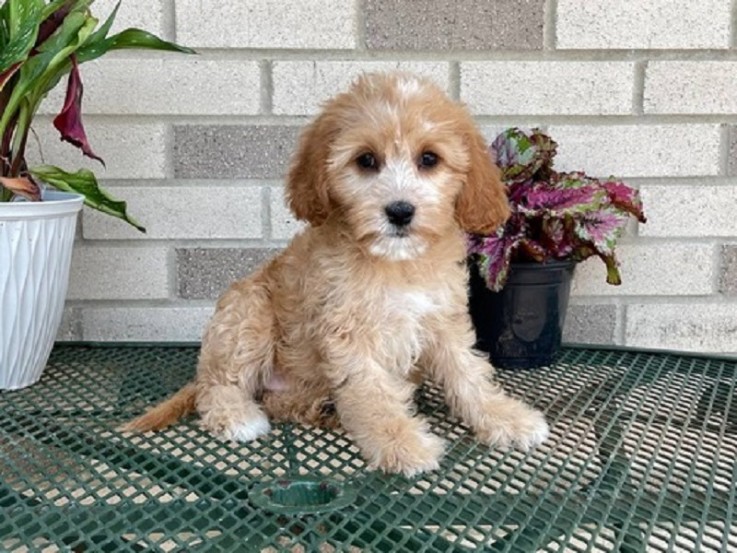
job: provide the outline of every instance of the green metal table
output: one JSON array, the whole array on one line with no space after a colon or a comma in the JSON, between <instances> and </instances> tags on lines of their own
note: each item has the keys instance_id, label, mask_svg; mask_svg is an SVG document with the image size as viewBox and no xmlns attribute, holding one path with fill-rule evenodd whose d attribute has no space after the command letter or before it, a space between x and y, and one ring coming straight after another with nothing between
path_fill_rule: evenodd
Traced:
<instances>
[{"instance_id":1,"label":"green metal table","mask_svg":"<svg viewBox=\"0 0 737 553\"><path fill-rule=\"evenodd\" d=\"M654 551L737 552L737 360L635 351L565 347L554 366L529 371L499 372L508 391L545 411L553 432L548 442L531 452L490 450L477 444L466 428L448 414L438 390L428 386L418 393L419 411L430 420L434 431L448 439L448 451L439 471L411 479L367 471L357 450L342 432L286 425L250 445L215 440L189 419L167 431L143 435L121 434L115 427L191 379L197 356L196 346L127 346L57 345L41 382L25 390L0 393L0 551L254 551L258 552L465 551Z\"/></svg>"}]
</instances>

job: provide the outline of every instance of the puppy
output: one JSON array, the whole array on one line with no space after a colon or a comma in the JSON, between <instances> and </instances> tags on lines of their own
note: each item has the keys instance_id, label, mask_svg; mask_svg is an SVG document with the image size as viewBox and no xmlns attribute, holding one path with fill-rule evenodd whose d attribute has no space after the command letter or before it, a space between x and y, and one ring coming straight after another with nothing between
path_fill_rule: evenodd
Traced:
<instances>
[{"instance_id":1,"label":"puppy","mask_svg":"<svg viewBox=\"0 0 737 553\"><path fill-rule=\"evenodd\" d=\"M468 112L429 81L403 73L362 75L347 91L330 100L302 136L286 182L288 203L296 218L309 223L284 251L251 275L233 284L221 297L203 338L196 379L168 400L126 425L126 430L158 430L196 409L205 428L224 439L249 441L270 431L269 419L328 425L342 424L372 467L409 476L437 468L444 444L413 411L411 401L417 383L427 377L441 386L452 412L468 424L483 444L527 448L543 442L549 430L542 414L507 396L492 379L493 367L473 347L475 338L467 307L467 275L464 231L490 234L509 216L501 179Z\"/></svg>"}]
</instances>

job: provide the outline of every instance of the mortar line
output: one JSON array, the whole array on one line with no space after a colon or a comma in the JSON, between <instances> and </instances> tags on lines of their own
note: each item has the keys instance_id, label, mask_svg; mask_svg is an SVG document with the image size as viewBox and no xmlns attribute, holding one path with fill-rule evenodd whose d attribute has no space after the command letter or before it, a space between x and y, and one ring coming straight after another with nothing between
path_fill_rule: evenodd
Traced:
<instances>
[{"instance_id":1,"label":"mortar line","mask_svg":"<svg viewBox=\"0 0 737 553\"><path fill-rule=\"evenodd\" d=\"M449 50L443 51L423 49L390 50L344 49L325 50L305 49L247 48L243 47L223 48L213 48L203 47L196 50L203 59L214 60L237 60L250 61L268 59L283 61L295 61L312 62L317 61L424 61L441 62L462 61L635 61L645 59L661 61L737 61L737 50L721 49L662 49L558 50ZM122 59L158 58L162 55L157 52L138 51L114 52L109 56Z\"/></svg>"},{"instance_id":2,"label":"mortar line","mask_svg":"<svg viewBox=\"0 0 737 553\"><path fill-rule=\"evenodd\" d=\"M200 188L205 187L209 188L220 187L230 188L235 187L240 188L268 186L279 185L282 181L278 178L263 178L236 176L230 177L214 177L211 179L204 177L181 177L172 179L166 178L157 179L153 178L138 179L132 178L121 178L99 179L107 186L123 189L132 187L136 188L143 187L176 187L185 189L190 188Z\"/></svg>"},{"instance_id":3,"label":"mortar line","mask_svg":"<svg viewBox=\"0 0 737 553\"><path fill-rule=\"evenodd\" d=\"M448 92L451 97L457 101L461 101L461 83L460 62L450 62L448 70Z\"/></svg>"},{"instance_id":4,"label":"mortar line","mask_svg":"<svg viewBox=\"0 0 737 553\"><path fill-rule=\"evenodd\" d=\"M650 114L634 115L630 113L604 115L594 114L515 113L497 114L476 113L476 117L483 124L496 124L533 122L542 125L563 125L568 126L585 125L606 126L629 125L705 125L709 126L730 125L737 125L737 114ZM170 114L160 113L138 114L114 114L92 113L85 116L85 122L90 121L96 124L114 124L151 125L153 120L162 125L224 125L303 126L315 116L315 112L282 115L253 113L229 114ZM44 124L53 118L50 116L40 115L36 119Z\"/></svg>"},{"instance_id":5,"label":"mortar line","mask_svg":"<svg viewBox=\"0 0 737 553\"><path fill-rule=\"evenodd\" d=\"M616 307L615 314L615 325L613 335L613 340L615 345L624 345L626 341L626 313L628 304L620 299L615 303Z\"/></svg>"},{"instance_id":6,"label":"mortar line","mask_svg":"<svg viewBox=\"0 0 737 553\"><path fill-rule=\"evenodd\" d=\"M261 85L260 90L260 95L259 110L262 115L271 115L273 110L273 66L271 60L264 59L259 62L260 78Z\"/></svg>"},{"instance_id":7,"label":"mortar line","mask_svg":"<svg viewBox=\"0 0 737 553\"><path fill-rule=\"evenodd\" d=\"M262 186L261 193L261 201L262 205L261 209L262 221L262 233L264 241L269 242L273 240L273 236L271 220L272 220L271 213L271 186Z\"/></svg>"},{"instance_id":8,"label":"mortar line","mask_svg":"<svg viewBox=\"0 0 737 553\"><path fill-rule=\"evenodd\" d=\"M720 126L720 140L719 163L719 176L725 177L730 175L730 171L729 163L730 159L730 148L731 136L733 135L734 131L728 124L724 123Z\"/></svg>"},{"instance_id":9,"label":"mortar line","mask_svg":"<svg viewBox=\"0 0 737 553\"><path fill-rule=\"evenodd\" d=\"M134 298L125 300L105 299L82 299L68 300L68 304L80 310L115 309L163 309L200 308L213 306L218 298L178 298L174 300L159 298L152 299L146 298Z\"/></svg>"},{"instance_id":10,"label":"mortar line","mask_svg":"<svg viewBox=\"0 0 737 553\"><path fill-rule=\"evenodd\" d=\"M660 186L664 185L673 186L704 186L704 185L721 187L730 186L735 186L737 183L737 178L733 176L729 176L707 175L698 177L684 176L675 176L671 177L667 176L653 177L642 176L636 177L627 177L628 183L639 186Z\"/></svg>"},{"instance_id":11,"label":"mortar line","mask_svg":"<svg viewBox=\"0 0 737 553\"><path fill-rule=\"evenodd\" d=\"M162 22L165 34L171 41L175 42L177 41L176 16L176 6L174 0L168 0L164 5L162 12Z\"/></svg>"},{"instance_id":12,"label":"mortar line","mask_svg":"<svg viewBox=\"0 0 737 553\"><path fill-rule=\"evenodd\" d=\"M625 308L633 305L660 306L677 306L710 305L719 306L728 305L737 307L737 297L719 296L715 294L709 295L695 295L624 295L620 296L592 295L583 295L571 296L571 301L575 300L575 305L619 305L620 300Z\"/></svg>"},{"instance_id":13,"label":"mortar line","mask_svg":"<svg viewBox=\"0 0 737 553\"><path fill-rule=\"evenodd\" d=\"M83 314L82 309L75 306L69 307L69 316L72 322L72 330L73 336L77 337L78 336L81 341L83 338Z\"/></svg>"},{"instance_id":14,"label":"mortar line","mask_svg":"<svg viewBox=\"0 0 737 553\"><path fill-rule=\"evenodd\" d=\"M557 35L557 0L546 0L544 7L543 38L543 49L547 51L556 51Z\"/></svg>"},{"instance_id":15,"label":"mortar line","mask_svg":"<svg viewBox=\"0 0 737 553\"><path fill-rule=\"evenodd\" d=\"M730 27L729 46L732 48L737 48L737 0L732 0L731 4L730 19Z\"/></svg>"},{"instance_id":16,"label":"mortar line","mask_svg":"<svg viewBox=\"0 0 737 553\"><path fill-rule=\"evenodd\" d=\"M167 299L172 300L179 299L178 278L177 248L172 244L168 244L166 255L166 264L168 273L167 284Z\"/></svg>"},{"instance_id":17,"label":"mortar line","mask_svg":"<svg viewBox=\"0 0 737 553\"><path fill-rule=\"evenodd\" d=\"M632 111L633 115L640 116L644 115L644 100L646 80L646 72L648 64L648 60L643 59L635 62L633 69L633 86Z\"/></svg>"},{"instance_id":18,"label":"mortar line","mask_svg":"<svg viewBox=\"0 0 737 553\"><path fill-rule=\"evenodd\" d=\"M149 118L149 123L151 119L155 119L156 124L160 124L164 126L163 135L164 160L163 164L164 176L167 180L175 178L174 155L175 140L174 135L174 121L164 121L159 117L154 115ZM170 0L165 2L162 8L162 25L165 36L176 43L176 9L174 0Z\"/></svg>"},{"instance_id":19,"label":"mortar line","mask_svg":"<svg viewBox=\"0 0 737 553\"><path fill-rule=\"evenodd\" d=\"M158 123L163 124L164 128L163 135L164 161L163 166L164 178L167 180L172 180L177 178L175 172L175 146L176 142L175 135L175 122L161 121L159 118Z\"/></svg>"},{"instance_id":20,"label":"mortar line","mask_svg":"<svg viewBox=\"0 0 737 553\"><path fill-rule=\"evenodd\" d=\"M124 248L144 252L148 249L163 249L169 247L175 249L191 249L202 247L205 243L208 247L219 248L268 248L275 242L282 243L283 239L250 238L245 237L239 238L215 238L200 237L196 238L178 238L132 239L118 239L94 238L87 241L84 246L78 243L74 245L83 248L104 248L109 251Z\"/></svg>"},{"instance_id":21,"label":"mortar line","mask_svg":"<svg viewBox=\"0 0 737 553\"><path fill-rule=\"evenodd\" d=\"M722 295L722 288L723 258L724 242L721 241L713 245L712 257L712 261L714 272L712 279L712 296L719 297Z\"/></svg>"},{"instance_id":22,"label":"mortar line","mask_svg":"<svg viewBox=\"0 0 737 553\"><path fill-rule=\"evenodd\" d=\"M355 39L355 46L353 51L363 52L367 52L365 25L365 0L353 0L354 4L355 14L352 22L354 26L353 32Z\"/></svg>"}]
</instances>

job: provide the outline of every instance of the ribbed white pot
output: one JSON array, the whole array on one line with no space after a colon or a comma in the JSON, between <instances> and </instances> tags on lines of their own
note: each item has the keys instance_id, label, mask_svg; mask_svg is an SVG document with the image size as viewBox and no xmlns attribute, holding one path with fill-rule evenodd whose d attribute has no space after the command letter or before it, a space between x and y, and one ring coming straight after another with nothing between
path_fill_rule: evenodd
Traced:
<instances>
[{"instance_id":1,"label":"ribbed white pot","mask_svg":"<svg viewBox=\"0 0 737 553\"><path fill-rule=\"evenodd\" d=\"M16 389L26 387L38 381L48 360L61 319L68 285L69 271L77 217L83 202L82 195L52 191L46 191L42 202L20 202L0 203L0 389Z\"/></svg>"}]
</instances>

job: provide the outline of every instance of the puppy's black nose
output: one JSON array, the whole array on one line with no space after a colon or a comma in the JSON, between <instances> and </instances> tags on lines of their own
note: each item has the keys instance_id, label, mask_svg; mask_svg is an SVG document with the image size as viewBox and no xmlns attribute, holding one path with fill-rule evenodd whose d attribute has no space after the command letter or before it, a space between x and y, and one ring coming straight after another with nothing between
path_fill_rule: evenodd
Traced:
<instances>
[{"instance_id":1,"label":"puppy's black nose","mask_svg":"<svg viewBox=\"0 0 737 553\"><path fill-rule=\"evenodd\" d=\"M390 222L397 226L407 226L411 221L415 212L415 207L411 204L405 201L396 201L385 206L385 212Z\"/></svg>"}]
</instances>

